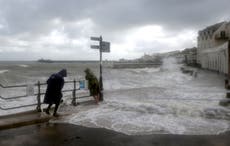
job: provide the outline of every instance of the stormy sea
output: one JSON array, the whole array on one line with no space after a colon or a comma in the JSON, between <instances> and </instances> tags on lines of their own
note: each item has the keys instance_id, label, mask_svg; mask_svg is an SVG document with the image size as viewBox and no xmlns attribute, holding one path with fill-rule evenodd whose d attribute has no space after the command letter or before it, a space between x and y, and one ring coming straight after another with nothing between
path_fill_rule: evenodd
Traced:
<instances>
[{"instance_id":1,"label":"stormy sea","mask_svg":"<svg viewBox=\"0 0 230 146\"><path fill-rule=\"evenodd\" d=\"M224 85L225 76L214 72L201 70L197 70L197 78L189 74L185 74L180 71L181 64L177 64L175 59L171 58L164 59L163 66L152 68L136 68L116 69L109 67L103 67L104 101L98 104L71 106L72 93L65 93L62 104L59 110L60 112L71 111L71 114L59 120L54 120L50 122L64 122L91 127L97 127L109 129L131 135L142 135L158 133L163 134L194 134L198 135L209 134L218 134L226 131L230 129L230 108L220 106L219 101L225 98L226 92ZM84 79L84 71L86 67L91 68L99 77L99 64L96 62L56 62L50 63L28 62L0 62L0 84L7 85L33 84L39 81L44 83L51 74L57 72L63 68L67 68L68 76L65 80L79 80ZM28 96L23 98L7 100L0 99L0 106L4 108L28 104L32 103L36 103L36 96ZM14 88L8 89L4 88L0 88L0 96L7 97L17 96L26 94L25 88ZM23 108L10 110L0 110L0 115L4 115L33 109L37 106ZM77 95L83 94L87 94L86 90L82 91L77 91ZM66 84L64 88L67 89L72 88L72 84ZM94 99L91 96L90 100Z\"/></svg>"}]
</instances>

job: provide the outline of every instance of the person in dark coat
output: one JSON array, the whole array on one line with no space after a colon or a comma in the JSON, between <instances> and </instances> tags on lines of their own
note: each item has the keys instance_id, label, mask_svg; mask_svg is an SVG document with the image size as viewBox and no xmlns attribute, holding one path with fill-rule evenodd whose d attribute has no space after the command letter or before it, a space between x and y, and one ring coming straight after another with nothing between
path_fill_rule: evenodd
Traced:
<instances>
[{"instance_id":1,"label":"person in dark coat","mask_svg":"<svg viewBox=\"0 0 230 146\"><path fill-rule=\"evenodd\" d=\"M87 81L88 79L88 88L90 92L90 95L94 97L96 103L100 102L99 101L99 92L100 92L98 79L96 77L92 71L88 68L86 69L85 70L86 75L85 77Z\"/></svg>"},{"instance_id":2,"label":"person in dark coat","mask_svg":"<svg viewBox=\"0 0 230 146\"><path fill-rule=\"evenodd\" d=\"M68 76L67 75L67 73L66 69L63 69L57 73L51 75L47 81L47 88L44 99L44 103L49 104L45 112L48 114L50 114L49 111L52 105L55 104L55 108L54 111L53 116L57 116L57 110L59 106L61 99L63 95L62 94L62 89L64 85L64 77Z\"/></svg>"}]
</instances>

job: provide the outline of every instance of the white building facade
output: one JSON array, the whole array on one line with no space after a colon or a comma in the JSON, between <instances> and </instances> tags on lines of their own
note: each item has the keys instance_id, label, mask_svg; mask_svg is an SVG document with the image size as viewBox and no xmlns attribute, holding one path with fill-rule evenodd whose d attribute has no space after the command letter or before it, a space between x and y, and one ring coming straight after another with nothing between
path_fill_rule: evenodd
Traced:
<instances>
[{"instance_id":1,"label":"white building facade","mask_svg":"<svg viewBox=\"0 0 230 146\"><path fill-rule=\"evenodd\" d=\"M217 71L221 73L228 74L229 72L229 41L217 47L206 49L202 51L200 55L202 56L200 62L201 60L201 66L202 68L212 70Z\"/></svg>"},{"instance_id":2,"label":"white building facade","mask_svg":"<svg viewBox=\"0 0 230 146\"><path fill-rule=\"evenodd\" d=\"M229 70L229 64L230 64L229 60L230 50L229 52L230 45L229 41L230 35L230 22L222 22L208 27L201 31L199 31L197 52L197 63L200 64L201 68L217 71L221 73L228 74L230 73Z\"/></svg>"}]
</instances>

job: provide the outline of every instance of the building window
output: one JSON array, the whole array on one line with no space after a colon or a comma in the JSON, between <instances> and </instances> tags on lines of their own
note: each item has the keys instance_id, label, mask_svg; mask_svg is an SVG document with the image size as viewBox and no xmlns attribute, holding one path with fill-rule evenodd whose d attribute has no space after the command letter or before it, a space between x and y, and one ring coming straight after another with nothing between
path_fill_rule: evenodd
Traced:
<instances>
[{"instance_id":1,"label":"building window","mask_svg":"<svg viewBox=\"0 0 230 146\"><path fill-rule=\"evenodd\" d=\"M221 37L225 37L226 36L225 31L221 31L220 34Z\"/></svg>"}]
</instances>

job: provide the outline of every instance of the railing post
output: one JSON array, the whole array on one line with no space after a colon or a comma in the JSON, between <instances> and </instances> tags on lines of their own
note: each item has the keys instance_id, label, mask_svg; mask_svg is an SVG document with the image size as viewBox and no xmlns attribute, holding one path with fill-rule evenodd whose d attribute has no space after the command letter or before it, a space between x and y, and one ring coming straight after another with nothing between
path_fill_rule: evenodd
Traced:
<instances>
[{"instance_id":1,"label":"railing post","mask_svg":"<svg viewBox=\"0 0 230 146\"><path fill-rule=\"evenodd\" d=\"M41 85L39 80L37 85L38 87L37 103L37 107L36 108L38 112L41 112L41 91L40 87Z\"/></svg>"},{"instance_id":2,"label":"railing post","mask_svg":"<svg viewBox=\"0 0 230 146\"><path fill-rule=\"evenodd\" d=\"M77 105L76 98L76 80L74 78L73 84L74 82L74 87L72 95L73 97L72 101L72 105L76 106Z\"/></svg>"}]
</instances>

